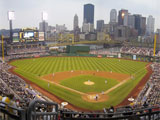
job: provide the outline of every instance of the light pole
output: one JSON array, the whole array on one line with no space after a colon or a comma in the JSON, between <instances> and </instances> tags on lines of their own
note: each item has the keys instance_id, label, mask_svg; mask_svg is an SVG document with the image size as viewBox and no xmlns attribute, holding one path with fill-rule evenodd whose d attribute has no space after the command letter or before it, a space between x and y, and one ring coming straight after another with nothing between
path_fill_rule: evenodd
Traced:
<instances>
[{"instance_id":1,"label":"light pole","mask_svg":"<svg viewBox=\"0 0 160 120\"><path fill-rule=\"evenodd\" d=\"M13 11L8 11L8 17L10 29L10 43L14 42L13 41L13 37L12 24L12 20L16 19L15 18L15 12Z\"/></svg>"},{"instance_id":2,"label":"light pole","mask_svg":"<svg viewBox=\"0 0 160 120\"><path fill-rule=\"evenodd\" d=\"M48 16L47 12L44 12L43 10L42 15L42 22L44 35L44 41L46 41L46 26L45 23L46 25L45 21L48 20Z\"/></svg>"}]
</instances>

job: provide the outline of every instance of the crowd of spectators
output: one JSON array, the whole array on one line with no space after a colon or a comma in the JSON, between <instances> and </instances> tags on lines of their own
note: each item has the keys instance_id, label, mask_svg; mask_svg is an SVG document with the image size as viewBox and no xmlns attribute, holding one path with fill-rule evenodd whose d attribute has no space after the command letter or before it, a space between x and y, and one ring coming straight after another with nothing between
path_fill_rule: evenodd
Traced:
<instances>
[{"instance_id":1,"label":"crowd of spectators","mask_svg":"<svg viewBox=\"0 0 160 120\"><path fill-rule=\"evenodd\" d=\"M104 49L92 50L88 53L90 54L97 55L117 55L117 53L121 52L117 49L115 48L111 48L109 49Z\"/></svg>"},{"instance_id":2,"label":"crowd of spectators","mask_svg":"<svg viewBox=\"0 0 160 120\"><path fill-rule=\"evenodd\" d=\"M28 48L23 48L11 49L7 51L8 56L9 55L16 54L21 54L32 53L41 52L45 52L46 51L45 48L41 47L32 47Z\"/></svg>"},{"instance_id":3,"label":"crowd of spectators","mask_svg":"<svg viewBox=\"0 0 160 120\"><path fill-rule=\"evenodd\" d=\"M160 56L160 51L158 51L157 54L157 56Z\"/></svg>"},{"instance_id":4,"label":"crowd of spectators","mask_svg":"<svg viewBox=\"0 0 160 120\"><path fill-rule=\"evenodd\" d=\"M152 66L153 74L151 76L149 80L144 87L144 88L139 95L137 99L137 103L142 105L145 104L150 106L154 106L159 104L160 102L160 65L159 63L156 63L152 64Z\"/></svg>"},{"instance_id":5,"label":"crowd of spectators","mask_svg":"<svg viewBox=\"0 0 160 120\"><path fill-rule=\"evenodd\" d=\"M0 91L4 91L2 92L4 93L0 92L1 96L4 96L6 94L11 94L11 91L6 87L5 83L3 83L0 79Z\"/></svg>"},{"instance_id":6,"label":"crowd of spectators","mask_svg":"<svg viewBox=\"0 0 160 120\"><path fill-rule=\"evenodd\" d=\"M17 107L22 108L27 108L27 107L31 100L36 99L40 99L45 100L41 97L43 96L38 92L34 90L20 78L15 75L12 74L7 70L11 67L6 63L0 63L0 96L4 97L9 95L12 94L14 95L14 99L18 105Z\"/></svg>"},{"instance_id":7,"label":"crowd of spectators","mask_svg":"<svg viewBox=\"0 0 160 120\"><path fill-rule=\"evenodd\" d=\"M8 56L5 56L5 61L8 61L12 59L25 58L34 57L45 56L49 55L48 51L46 50L44 49L46 48L41 47L38 47L34 48L22 48L10 50L7 51Z\"/></svg>"},{"instance_id":8,"label":"crowd of spectators","mask_svg":"<svg viewBox=\"0 0 160 120\"><path fill-rule=\"evenodd\" d=\"M25 58L33 57L46 56L50 54L47 52L39 52L39 53L25 54L18 54L7 56L5 58L6 61L8 61L12 59Z\"/></svg>"},{"instance_id":9,"label":"crowd of spectators","mask_svg":"<svg viewBox=\"0 0 160 120\"><path fill-rule=\"evenodd\" d=\"M134 54L140 55L151 56L153 55L153 48L144 48L140 47L142 48L138 47L122 47L120 51L121 53ZM158 55L158 54L157 53L157 55Z\"/></svg>"},{"instance_id":10,"label":"crowd of spectators","mask_svg":"<svg viewBox=\"0 0 160 120\"><path fill-rule=\"evenodd\" d=\"M89 54L100 55L117 55L119 53L133 54L138 55L153 56L153 48L144 48L140 47L142 48L138 47L124 47L126 46L122 47L119 49L114 48L106 49L91 50L89 53ZM160 56L160 51L156 51L156 56Z\"/></svg>"}]
</instances>

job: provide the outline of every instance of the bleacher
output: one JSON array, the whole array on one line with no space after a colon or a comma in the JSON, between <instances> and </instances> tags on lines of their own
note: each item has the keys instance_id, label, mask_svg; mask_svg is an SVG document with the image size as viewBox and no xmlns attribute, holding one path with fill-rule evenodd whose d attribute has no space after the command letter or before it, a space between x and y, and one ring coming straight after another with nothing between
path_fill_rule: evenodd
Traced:
<instances>
[{"instance_id":1,"label":"bleacher","mask_svg":"<svg viewBox=\"0 0 160 120\"><path fill-rule=\"evenodd\" d=\"M146 84L136 100L136 102L134 105L118 107L119 108L104 108L103 111L99 112L83 112L73 111L66 108L62 108L59 104L52 102L51 102L47 99L42 94L35 90L26 83L22 79L15 75L12 74L7 70L11 67L6 63L2 63L1 61L0 66L0 96L5 97L9 94L14 94L14 99L12 100L16 103L16 107L15 107L0 100L0 120L160 120L160 91L159 93L160 88L159 84L160 78L160 64L158 63L153 63L152 66L153 73L149 80ZM17 58L21 57L23 58L26 54L17 55L14 56L14 52L12 55L8 56L9 57ZM41 48L40 50L36 48L37 49L31 49L31 52L32 53L32 51L41 51ZM145 51L144 49L142 50L138 48L137 50L140 51ZM135 48L130 50L134 53L135 49ZM33 54L27 54L27 55L35 55L35 53L33 52ZM127 49L128 51L128 48L122 48L126 50ZM103 53L105 52L103 51L98 51ZM44 51L42 54L46 54ZM28 49L24 50L28 51ZM151 52L153 51L148 51Z\"/></svg>"}]
</instances>

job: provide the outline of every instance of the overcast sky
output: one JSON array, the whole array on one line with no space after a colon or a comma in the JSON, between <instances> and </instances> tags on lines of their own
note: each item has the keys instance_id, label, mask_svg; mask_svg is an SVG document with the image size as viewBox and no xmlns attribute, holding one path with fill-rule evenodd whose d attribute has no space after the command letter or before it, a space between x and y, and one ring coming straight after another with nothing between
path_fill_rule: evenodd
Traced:
<instances>
[{"instance_id":1,"label":"overcast sky","mask_svg":"<svg viewBox=\"0 0 160 120\"><path fill-rule=\"evenodd\" d=\"M46 11L48 14L48 18L47 23L48 21L49 25L55 26L57 24L65 24L69 30L73 28L73 18L75 14L77 14L79 18L79 24L80 28L82 26L83 18L83 5L89 3L91 3L95 5L95 22L96 24L96 20L100 20L101 19L105 20L105 24L109 22L109 18L110 10L114 8L118 11L122 8L127 9L128 9L131 14L141 14L146 17L150 15L152 15L156 20L155 26L156 28L160 28L160 11L159 7L160 3L160 0L0 0L0 29L8 29L9 27L7 16L7 11L11 10L15 11L15 18L16 18L13 22L13 28L32 27L38 27L41 20L41 15L42 11Z\"/></svg>"}]
</instances>

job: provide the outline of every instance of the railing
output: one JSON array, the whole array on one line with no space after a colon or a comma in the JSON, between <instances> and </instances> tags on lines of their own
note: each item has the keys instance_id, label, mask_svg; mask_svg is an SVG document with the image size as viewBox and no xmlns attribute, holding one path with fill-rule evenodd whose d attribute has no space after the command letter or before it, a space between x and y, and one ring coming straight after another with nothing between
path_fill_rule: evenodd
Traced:
<instances>
[{"instance_id":1,"label":"railing","mask_svg":"<svg viewBox=\"0 0 160 120\"><path fill-rule=\"evenodd\" d=\"M3 102L0 102L0 120L26 120L26 114L25 110L13 107Z\"/></svg>"},{"instance_id":2,"label":"railing","mask_svg":"<svg viewBox=\"0 0 160 120\"><path fill-rule=\"evenodd\" d=\"M27 120L58 120L58 104L51 102L42 101L38 100L34 100L30 103L27 113Z\"/></svg>"},{"instance_id":3,"label":"railing","mask_svg":"<svg viewBox=\"0 0 160 120\"><path fill-rule=\"evenodd\" d=\"M5 103L1 102L0 103L0 120L156 120L160 120L160 106L149 108L142 108L132 109L132 108L127 106L119 108L118 107L115 111L105 110L103 111L105 112L91 112L89 113L69 111L64 110L58 111L58 104L51 102L42 101L38 100L33 100L30 104L27 110L25 110L17 108L12 107ZM61 118L59 119L58 119L58 115Z\"/></svg>"},{"instance_id":4,"label":"railing","mask_svg":"<svg viewBox=\"0 0 160 120\"><path fill-rule=\"evenodd\" d=\"M116 112L112 113L108 112L109 113L86 113L80 112L82 113L78 112L68 112L62 111L61 116L62 120L160 120L160 107L156 107L154 108L150 108L133 110L126 108L120 109L118 110L117 108Z\"/></svg>"}]
</instances>

